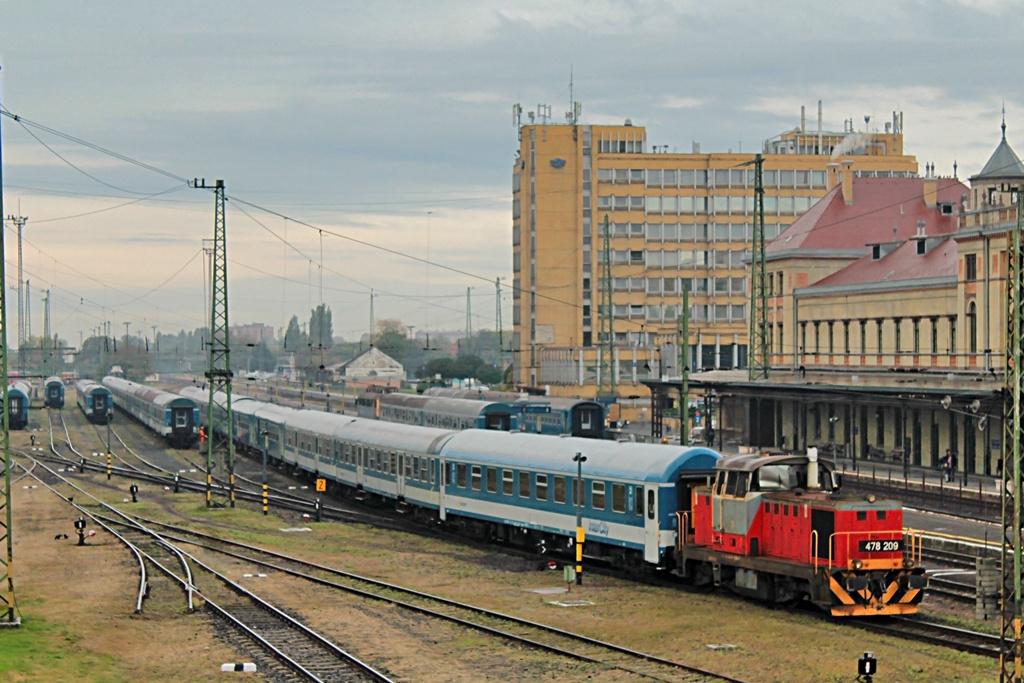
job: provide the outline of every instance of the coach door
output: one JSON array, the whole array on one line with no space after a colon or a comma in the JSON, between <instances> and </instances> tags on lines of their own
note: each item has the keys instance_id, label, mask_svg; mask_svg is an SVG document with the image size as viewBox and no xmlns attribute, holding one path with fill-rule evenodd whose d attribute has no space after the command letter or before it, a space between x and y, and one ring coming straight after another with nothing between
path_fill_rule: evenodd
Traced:
<instances>
[{"instance_id":1,"label":"coach door","mask_svg":"<svg viewBox=\"0 0 1024 683\"><path fill-rule=\"evenodd\" d=\"M405 492L407 468L411 466L411 459L409 455L404 453L398 453L397 469L396 473L396 495L400 498L404 498Z\"/></svg>"},{"instance_id":2,"label":"coach door","mask_svg":"<svg viewBox=\"0 0 1024 683\"><path fill-rule=\"evenodd\" d=\"M647 486L644 489L644 511L645 515L644 526L644 554L646 563L659 563L659 538L660 532L659 523L657 487Z\"/></svg>"},{"instance_id":3,"label":"coach door","mask_svg":"<svg viewBox=\"0 0 1024 683\"><path fill-rule=\"evenodd\" d=\"M438 493L439 513L439 517L441 521L446 521L446 487L449 477L449 472L445 458L439 458L436 460L431 460L431 472L432 484L434 484ZM434 471L433 468L436 461L437 472L436 483L433 478Z\"/></svg>"}]
</instances>

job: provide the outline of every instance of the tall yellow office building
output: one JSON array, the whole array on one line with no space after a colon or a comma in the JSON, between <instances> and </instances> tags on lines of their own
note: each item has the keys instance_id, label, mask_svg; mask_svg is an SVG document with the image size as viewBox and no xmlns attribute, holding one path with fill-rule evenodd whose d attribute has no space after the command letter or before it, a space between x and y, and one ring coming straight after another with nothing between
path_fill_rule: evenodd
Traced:
<instances>
[{"instance_id":1,"label":"tall yellow office building","mask_svg":"<svg viewBox=\"0 0 1024 683\"><path fill-rule=\"evenodd\" d=\"M640 379L675 376L684 362L693 370L746 367L749 305L748 266L753 225L754 153L701 153L697 144L691 153L668 153L666 147L649 147L646 129L627 120L621 125L554 124L530 111L531 122L523 124L516 108L520 145L513 171L514 377L521 386L548 387L553 395L595 396L600 380L600 299L606 283L612 289L613 371L619 396L647 395ZM800 126L763 143L766 240L775 237L827 192L826 166L848 160L843 169L857 176L902 177L918 175L917 159L903 153L902 116L896 113L880 132L857 132L849 120L843 132L821 131L820 106L818 128L809 131L802 115ZM676 333L684 288L689 288L689 338L684 346ZM603 226L606 216L610 227L611 283L603 282Z\"/></svg>"}]
</instances>

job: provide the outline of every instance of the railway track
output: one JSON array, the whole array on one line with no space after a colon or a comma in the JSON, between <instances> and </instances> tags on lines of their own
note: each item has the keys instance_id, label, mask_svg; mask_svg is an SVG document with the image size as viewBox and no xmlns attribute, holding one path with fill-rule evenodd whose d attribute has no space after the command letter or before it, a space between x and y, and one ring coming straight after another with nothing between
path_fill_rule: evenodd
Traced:
<instances>
[{"instance_id":1,"label":"railway track","mask_svg":"<svg viewBox=\"0 0 1024 683\"><path fill-rule=\"evenodd\" d=\"M305 624L174 545L122 512L94 497L82 487L43 465L50 478L71 487L80 494L92 498L93 504L110 515L93 512L80 504L73 505L120 540L135 555L140 567L140 583L136 612L142 612L143 599L150 593L150 576L160 573L183 590L190 613L196 604L249 644L254 658L260 661L262 670L273 675L273 680L296 681L391 682L390 678L349 653ZM62 498L67 498L37 474L32 475ZM146 572L147 563L158 571Z\"/></svg>"},{"instance_id":2,"label":"railway track","mask_svg":"<svg viewBox=\"0 0 1024 683\"><path fill-rule=\"evenodd\" d=\"M416 590L376 580L250 545L230 541L192 530L149 520L140 520L143 524L161 529L160 536L178 543L189 544L251 564L366 600L380 601L434 620L442 620L520 645L638 677L669 681L739 681L734 678L524 619L432 595Z\"/></svg>"},{"instance_id":3,"label":"railway track","mask_svg":"<svg viewBox=\"0 0 1024 683\"><path fill-rule=\"evenodd\" d=\"M955 627L915 617L892 617L886 620L872 621L858 621L857 625L869 631L889 635L895 638L913 640L952 648L963 652L993 658L999 658L1001 640L999 636Z\"/></svg>"}]
</instances>

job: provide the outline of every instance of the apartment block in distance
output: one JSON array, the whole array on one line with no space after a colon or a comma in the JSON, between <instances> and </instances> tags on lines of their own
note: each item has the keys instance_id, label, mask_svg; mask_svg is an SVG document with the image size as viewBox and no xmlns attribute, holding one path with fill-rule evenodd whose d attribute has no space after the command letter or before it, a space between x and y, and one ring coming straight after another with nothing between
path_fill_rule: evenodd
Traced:
<instances>
[{"instance_id":1,"label":"apartment block in distance","mask_svg":"<svg viewBox=\"0 0 1024 683\"><path fill-rule=\"evenodd\" d=\"M696 143L690 153L669 153L666 147L649 147L646 129L627 120L621 125L580 125L578 104L566 116L567 123L551 123L549 105L524 115L518 105L514 110L520 145L513 169L513 305L515 381L522 387L545 387L554 395L595 396L601 380L601 306L604 287L611 287L614 380L618 396L647 396L642 379L677 376L684 363L693 371L746 367L749 305L749 265L752 241L755 173L753 153L702 153ZM820 102L817 129L809 130L802 112L800 126L762 143L766 241L772 239L817 202L828 190L827 166L838 163L843 173L863 177L917 177L918 160L904 153L902 115L895 113L880 131L855 131L852 119L845 122L843 132L823 131ZM678 332L684 287L689 291L689 335L684 342ZM603 225L607 218L610 234L610 283L603 280Z\"/></svg>"}]
</instances>

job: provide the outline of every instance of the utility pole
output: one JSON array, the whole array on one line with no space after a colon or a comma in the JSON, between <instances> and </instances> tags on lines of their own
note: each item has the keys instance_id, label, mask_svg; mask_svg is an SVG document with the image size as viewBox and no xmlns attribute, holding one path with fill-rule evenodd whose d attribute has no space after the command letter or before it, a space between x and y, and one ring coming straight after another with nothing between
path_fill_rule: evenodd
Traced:
<instances>
[{"instance_id":1,"label":"utility pole","mask_svg":"<svg viewBox=\"0 0 1024 683\"><path fill-rule=\"evenodd\" d=\"M681 378L679 404L680 424L680 445L686 446L689 434L688 419L689 415L688 402L689 389L688 380L690 360L689 331L689 286L684 284L682 294L682 312L677 321L677 366L681 372Z\"/></svg>"},{"instance_id":2,"label":"utility pole","mask_svg":"<svg viewBox=\"0 0 1024 683\"><path fill-rule=\"evenodd\" d=\"M750 328L748 338L748 380L753 381L759 379L768 379L770 374L770 352L768 336L767 317L768 310L767 301L766 266L764 215L763 157L760 153L755 155L754 221L753 228L751 274Z\"/></svg>"},{"instance_id":3,"label":"utility pole","mask_svg":"<svg viewBox=\"0 0 1024 683\"><path fill-rule=\"evenodd\" d=\"M50 290L45 290L44 303L44 329L40 353L42 354L41 361L43 374L48 376L53 374L51 370L52 349L49 347L51 334L50 329Z\"/></svg>"},{"instance_id":4,"label":"utility pole","mask_svg":"<svg viewBox=\"0 0 1024 683\"><path fill-rule=\"evenodd\" d=\"M598 343L600 350L598 397L612 399L616 397L616 380L614 370L614 338L611 267L610 236L610 228L608 214L604 216L602 241L603 249L603 255L601 261L601 280L603 284L600 294L600 325Z\"/></svg>"},{"instance_id":5,"label":"utility pole","mask_svg":"<svg viewBox=\"0 0 1024 683\"><path fill-rule=\"evenodd\" d=\"M17 230L18 243L18 337L19 349L26 344L26 337L24 299L23 260L23 229L28 219L27 217L10 215L8 218L15 226Z\"/></svg>"},{"instance_id":6,"label":"utility pole","mask_svg":"<svg viewBox=\"0 0 1024 683\"><path fill-rule=\"evenodd\" d=\"M1021 432L1024 421L1024 374L1021 367L1024 356L1021 346L1024 341L1024 244L1021 239L1024 228L1024 185L1017 186L1017 224L1011 235L1008 258L1004 389L1003 394L1004 453L1002 499L1002 582L1000 594L1002 644L1000 648L1001 682L1021 683L1024 666L1024 642L1022 638L1024 607L1024 567L1021 532L1023 528L1021 486L1024 482L1022 467L1024 456ZM1001 187L1004 192L1015 188Z\"/></svg>"},{"instance_id":7,"label":"utility pole","mask_svg":"<svg viewBox=\"0 0 1024 683\"><path fill-rule=\"evenodd\" d=\"M6 540L6 550L0 570L0 607L6 607L6 621L11 625L20 625L20 620L15 616L13 541L12 533L11 474L13 462L10 444L10 412L4 408L2 420L3 477L2 482L3 489L0 498L0 540ZM7 293L3 289L6 279L5 232L0 224L0 377L3 406L9 406L9 385L7 323ZM0 156L0 218L3 214L3 195L2 156ZM2 140L0 140L0 152L2 152Z\"/></svg>"},{"instance_id":8,"label":"utility pole","mask_svg":"<svg viewBox=\"0 0 1024 683\"><path fill-rule=\"evenodd\" d=\"M225 193L225 181L217 179L212 187L206 185L204 179L191 185L198 189L212 189L215 197L215 216L213 246L211 260L211 295L209 365L206 375L209 390L207 424L208 429L206 505L212 507L212 480L216 457L223 452L228 480L230 507L235 507L234 451L231 402L232 374L230 366L227 278ZM223 412L215 410L215 400L219 392L224 394Z\"/></svg>"},{"instance_id":9,"label":"utility pole","mask_svg":"<svg viewBox=\"0 0 1024 683\"><path fill-rule=\"evenodd\" d=\"M374 334L375 330L374 309L374 293L371 287L370 294L370 323L369 344L370 348L374 346Z\"/></svg>"},{"instance_id":10,"label":"utility pole","mask_svg":"<svg viewBox=\"0 0 1024 683\"><path fill-rule=\"evenodd\" d=\"M495 286L496 290L495 323L495 329L497 333L499 345L498 348L500 360L503 356L502 312L501 307L501 292L500 277L497 277Z\"/></svg>"},{"instance_id":11,"label":"utility pole","mask_svg":"<svg viewBox=\"0 0 1024 683\"><path fill-rule=\"evenodd\" d=\"M472 315L471 310L471 288L467 287L466 300L466 324L465 328L466 346L463 353L470 353L472 332L472 323L471 319Z\"/></svg>"}]
</instances>

